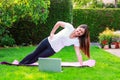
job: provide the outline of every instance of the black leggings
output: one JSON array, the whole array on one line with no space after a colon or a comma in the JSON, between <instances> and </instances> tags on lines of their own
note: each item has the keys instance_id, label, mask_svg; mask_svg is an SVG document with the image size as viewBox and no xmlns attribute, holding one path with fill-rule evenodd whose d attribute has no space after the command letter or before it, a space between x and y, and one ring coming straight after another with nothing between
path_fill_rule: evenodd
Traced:
<instances>
[{"instance_id":1,"label":"black leggings","mask_svg":"<svg viewBox=\"0 0 120 80\"><path fill-rule=\"evenodd\" d=\"M33 63L37 61L39 57L47 57L52 56L55 52L51 47L51 46L48 41L48 38L45 38L45 39L41 41L35 51L30 54L27 56L21 61L20 62L19 64L29 64Z\"/></svg>"}]
</instances>

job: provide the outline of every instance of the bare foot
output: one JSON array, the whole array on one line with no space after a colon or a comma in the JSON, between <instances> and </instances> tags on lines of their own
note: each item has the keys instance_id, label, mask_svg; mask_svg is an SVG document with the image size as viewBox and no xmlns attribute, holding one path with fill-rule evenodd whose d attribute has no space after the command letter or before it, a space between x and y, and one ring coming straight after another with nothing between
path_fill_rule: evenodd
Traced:
<instances>
[{"instance_id":1,"label":"bare foot","mask_svg":"<svg viewBox=\"0 0 120 80\"><path fill-rule=\"evenodd\" d=\"M19 61L17 60L15 60L11 63L14 64L19 64Z\"/></svg>"},{"instance_id":2,"label":"bare foot","mask_svg":"<svg viewBox=\"0 0 120 80\"><path fill-rule=\"evenodd\" d=\"M38 63L36 62L31 64L29 65L38 65Z\"/></svg>"}]
</instances>

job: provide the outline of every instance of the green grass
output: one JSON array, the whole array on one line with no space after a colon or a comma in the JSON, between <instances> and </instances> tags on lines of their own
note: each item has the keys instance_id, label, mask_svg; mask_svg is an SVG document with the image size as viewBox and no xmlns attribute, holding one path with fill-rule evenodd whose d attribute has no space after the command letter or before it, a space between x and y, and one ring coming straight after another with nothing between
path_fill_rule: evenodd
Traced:
<instances>
[{"instance_id":1,"label":"green grass","mask_svg":"<svg viewBox=\"0 0 120 80\"><path fill-rule=\"evenodd\" d=\"M80 68L72 67L64 67L62 68L63 72L58 73L52 72L41 72L36 65L36 67L33 67L19 66L20 67L14 66L0 65L0 80L120 80L120 58L113 55L103 50L98 48L98 47L93 46L92 48L91 46L91 57L96 60L96 66L92 67L93 68L89 67ZM31 47L24 47L6 48L0 49L0 62L3 61L7 61L11 62L16 59L20 61L22 58L34 50L36 48L33 46L29 46ZM77 61L75 53L73 48L71 47L67 47L62 50L62 51L58 53L51 57L54 57L61 58L63 62L64 61ZM83 54L83 60L87 60L87 59Z\"/></svg>"}]
</instances>

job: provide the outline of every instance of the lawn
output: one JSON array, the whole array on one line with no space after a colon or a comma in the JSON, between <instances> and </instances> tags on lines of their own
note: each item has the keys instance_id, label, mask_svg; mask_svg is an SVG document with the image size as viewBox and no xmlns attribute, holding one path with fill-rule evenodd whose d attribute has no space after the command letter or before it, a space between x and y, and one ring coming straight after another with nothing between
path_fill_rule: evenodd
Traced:
<instances>
[{"instance_id":1,"label":"lawn","mask_svg":"<svg viewBox=\"0 0 120 80\"><path fill-rule=\"evenodd\" d=\"M96 66L92 67L76 68L78 67L64 67L62 68L63 72L56 73L54 72L41 72L38 68L38 66L33 67L19 66L14 66L0 65L0 80L120 80L120 58L113 55L107 52L102 49L97 48L99 47L93 46L92 46L90 50L91 54L91 58L96 60ZM0 62L3 61L7 61L11 62L15 59L19 60L20 61L24 56L28 54L35 49L35 46L30 46L26 47L22 47L6 48L1 48L0 51ZM77 61L75 53L73 48L71 47L67 47L62 50L62 51L58 53L51 57L60 58L63 60L61 61L69 61L74 62L72 61ZM83 54L83 60L87 60L87 59Z\"/></svg>"}]
</instances>

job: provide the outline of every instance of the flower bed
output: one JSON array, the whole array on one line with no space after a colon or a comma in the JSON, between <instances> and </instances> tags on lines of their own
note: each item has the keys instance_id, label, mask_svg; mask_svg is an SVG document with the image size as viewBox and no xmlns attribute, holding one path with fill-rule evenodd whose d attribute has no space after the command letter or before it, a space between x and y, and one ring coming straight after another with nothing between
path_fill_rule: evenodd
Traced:
<instances>
[{"instance_id":1,"label":"flower bed","mask_svg":"<svg viewBox=\"0 0 120 80\"><path fill-rule=\"evenodd\" d=\"M120 31L119 33L114 31L113 29L111 30L108 28L106 28L101 34L100 32L98 39L99 37L99 41L101 45L101 48L106 48L106 44L108 47L109 48L120 48Z\"/></svg>"}]
</instances>

